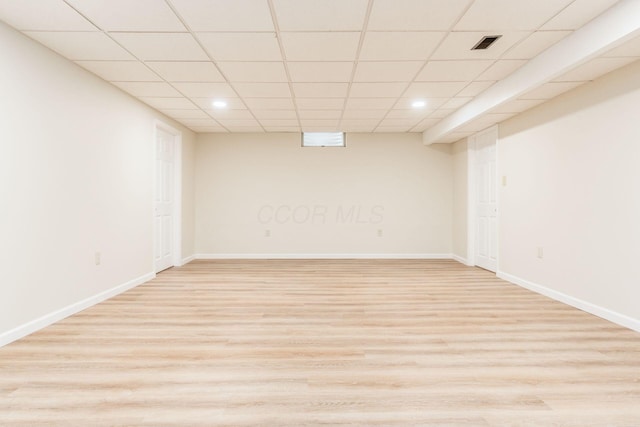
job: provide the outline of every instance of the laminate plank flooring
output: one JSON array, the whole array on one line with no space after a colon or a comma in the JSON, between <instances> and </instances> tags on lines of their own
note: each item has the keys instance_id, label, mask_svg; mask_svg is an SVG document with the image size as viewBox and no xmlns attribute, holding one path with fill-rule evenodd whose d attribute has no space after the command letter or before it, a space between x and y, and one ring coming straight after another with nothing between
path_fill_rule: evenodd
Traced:
<instances>
[{"instance_id":1,"label":"laminate plank flooring","mask_svg":"<svg viewBox=\"0 0 640 427\"><path fill-rule=\"evenodd\" d=\"M135 426L640 426L640 334L495 278L494 274L447 260L218 260L195 262L163 272L156 279L0 349L0 426Z\"/></svg>"}]
</instances>

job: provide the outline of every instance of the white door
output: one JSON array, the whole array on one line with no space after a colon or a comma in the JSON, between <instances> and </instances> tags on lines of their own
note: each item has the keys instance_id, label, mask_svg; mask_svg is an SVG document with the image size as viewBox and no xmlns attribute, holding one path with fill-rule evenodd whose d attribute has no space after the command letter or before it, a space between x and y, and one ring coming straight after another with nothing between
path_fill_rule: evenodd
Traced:
<instances>
[{"instance_id":1,"label":"white door","mask_svg":"<svg viewBox=\"0 0 640 427\"><path fill-rule=\"evenodd\" d=\"M173 188L174 166L174 135L171 134L157 127L156 154L156 182L155 205L155 268L156 272L161 271L173 266L173 220L174 199Z\"/></svg>"},{"instance_id":2,"label":"white door","mask_svg":"<svg viewBox=\"0 0 640 427\"><path fill-rule=\"evenodd\" d=\"M496 127L479 134L475 138L476 164L476 181L477 185L476 198L476 235L475 264L480 267L495 272L497 267L497 202L496 195L497 191L496 172L496 145L498 133Z\"/></svg>"}]
</instances>

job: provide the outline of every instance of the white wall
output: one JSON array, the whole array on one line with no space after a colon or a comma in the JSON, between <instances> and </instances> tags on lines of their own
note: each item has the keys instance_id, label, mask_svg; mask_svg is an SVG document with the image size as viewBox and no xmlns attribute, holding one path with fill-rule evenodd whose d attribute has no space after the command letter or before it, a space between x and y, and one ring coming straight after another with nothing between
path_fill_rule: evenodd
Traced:
<instances>
[{"instance_id":1,"label":"white wall","mask_svg":"<svg viewBox=\"0 0 640 427\"><path fill-rule=\"evenodd\" d=\"M467 140L465 139L452 144L453 203L452 212L452 252L459 261L467 262L467 226L468 222L467 213L468 195L467 191L468 181L468 161Z\"/></svg>"},{"instance_id":2,"label":"white wall","mask_svg":"<svg viewBox=\"0 0 640 427\"><path fill-rule=\"evenodd\" d=\"M162 119L174 126L179 126L102 80L10 28L0 22L0 50L3 64L0 68L0 215L0 257L2 277L0 284L0 345L46 323L46 319L21 329L26 324L71 306L122 284L143 279L152 273L152 245L153 141L154 119ZM185 191L184 210L185 257L193 252L193 225L193 191ZM188 175L192 172L194 133L182 128L185 148L185 185L193 185ZM95 266L93 254L99 250L102 254L102 265Z\"/></svg>"},{"instance_id":3,"label":"white wall","mask_svg":"<svg viewBox=\"0 0 640 427\"><path fill-rule=\"evenodd\" d=\"M500 126L499 158L500 175L507 176L507 187L500 187L500 270L510 278L525 284L541 286L543 291L640 330L640 63L639 61L507 121ZM543 247L543 260L537 257L537 247Z\"/></svg>"},{"instance_id":4,"label":"white wall","mask_svg":"<svg viewBox=\"0 0 640 427\"><path fill-rule=\"evenodd\" d=\"M355 254L422 255L451 253L451 224L452 186L450 145L423 146L420 134L347 134L347 148L301 148L300 134L208 134L198 136L196 168L196 251L200 254L218 256L222 254L290 254L294 255L319 254L332 256ZM384 235L378 238L378 229Z\"/></svg>"}]
</instances>

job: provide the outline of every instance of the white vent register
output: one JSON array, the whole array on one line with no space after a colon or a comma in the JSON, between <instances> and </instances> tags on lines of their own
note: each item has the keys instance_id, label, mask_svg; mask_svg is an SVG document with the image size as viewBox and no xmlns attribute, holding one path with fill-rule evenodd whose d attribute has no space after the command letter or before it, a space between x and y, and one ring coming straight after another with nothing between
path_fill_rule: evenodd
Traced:
<instances>
[{"instance_id":1,"label":"white vent register","mask_svg":"<svg viewBox=\"0 0 640 427\"><path fill-rule=\"evenodd\" d=\"M302 135L302 147L345 147L345 134L342 132L304 132Z\"/></svg>"}]
</instances>

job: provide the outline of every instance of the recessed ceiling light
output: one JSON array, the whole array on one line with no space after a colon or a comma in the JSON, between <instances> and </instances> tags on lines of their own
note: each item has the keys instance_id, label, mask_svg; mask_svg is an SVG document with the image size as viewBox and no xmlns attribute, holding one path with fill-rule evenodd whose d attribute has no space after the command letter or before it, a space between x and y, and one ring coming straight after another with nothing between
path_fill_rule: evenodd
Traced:
<instances>
[{"instance_id":1,"label":"recessed ceiling light","mask_svg":"<svg viewBox=\"0 0 640 427\"><path fill-rule=\"evenodd\" d=\"M410 105L414 108L422 108L426 106L426 102L422 100L419 100L415 101Z\"/></svg>"},{"instance_id":2,"label":"recessed ceiling light","mask_svg":"<svg viewBox=\"0 0 640 427\"><path fill-rule=\"evenodd\" d=\"M227 106L227 101L217 100L212 102L213 107L220 109L226 108Z\"/></svg>"}]
</instances>

